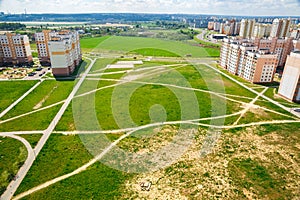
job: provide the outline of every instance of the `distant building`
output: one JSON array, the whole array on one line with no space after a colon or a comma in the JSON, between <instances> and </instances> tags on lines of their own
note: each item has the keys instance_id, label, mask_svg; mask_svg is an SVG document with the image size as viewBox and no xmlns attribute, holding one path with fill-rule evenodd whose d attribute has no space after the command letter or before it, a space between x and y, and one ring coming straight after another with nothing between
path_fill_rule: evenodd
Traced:
<instances>
[{"instance_id":1,"label":"distant building","mask_svg":"<svg viewBox=\"0 0 300 200\"><path fill-rule=\"evenodd\" d=\"M255 23L255 19L251 20L245 19L244 18L241 22L239 36L243 38L251 38L253 34L254 28L256 21Z\"/></svg>"},{"instance_id":2,"label":"distant building","mask_svg":"<svg viewBox=\"0 0 300 200\"><path fill-rule=\"evenodd\" d=\"M214 25L214 26L213 30L216 31L220 31L220 23L219 22L215 22Z\"/></svg>"},{"instance_id":3,"label":"distant building","mask_svg":"<svg viewBox=\"0 0 300 200\"><path fill-rule=\"evenodd\" d=\"M247 39L241 39L237 40L233 39L224 39L221 49L220 61L220 65L225 69L232 73L241 77L251 82L256 83L267 83L273 81L274 74L278 66L284 66L287 56L293 50L293 46L292 39L281 39L273 38L272 40L266 39L257 39L253 40Z\"/></svg>"},{"instance_id":4,"label":"distant building","mask_svg":"<svg viewBox=\"0 0 300 200\"><path fill-rule=\"evenodd\" d=\"M68 76L72 74L74 72L75 68L79 66L82 58L80 46L79 35L77 32L64 31L60 31L56 36L52 37L50 41L48 42L50 58L51 62L52 71L55 76Z\"/></svg>"},{"instance_id":5,"label":"distant building","mask_svg":"<svg viewBox=\"0 0 300 200\"><path fill-rule=\"evenodd\" d=\"M214 28L214 23L216 22L211 21L209 22L208 23L208 30L213 30Z\"/></svg>"},{"instance_id":6,"label":"distant building","mask_svg":"<svg viewBox=\"0 0 300 200\"><path fill-rule=\"evenodd\" d=\"M270 35L272 37L276 37L280 38L289 37L290 35L291 20L289 19L274 19L272 26L271 32Z\"/></svg>"},{"instance_id":7,"label":"distant building","mask_svg":"<svg viewBox=\"0 0 300 200\"><path fill-rule=\"evenodd\" d=\"M33 61L30 46L29 39L27 35L18 35L10 33L7 33L3 35L0 35L0 64L3 65L22 65L26 64L27 65L32 64Z\"/></svg>"},{"instance_id":8,"label":"distant building","mask_svg":"<svg viewBox=\"0 0 300 200\"><path fill-rule=\"evenodd\" d=\"M294 30L292 31L290 36L297 40L300 39L300 29L296 29L298 30Z\"/></svg>"},{"instance_id":9,"label":"distant building","mask_svg":"<svg viewBox=\"0 0 300 200\"><path fill-rule=\"evenodd\" d=\"M255 24L253 33L252 38L258 38L269 37L270 35L271 29L271 25L269 24Z\"/></svg>"},{"instance_id":10,"label":"distant building","mask_svg":"<svg viewBox=\"0 0 300 200\"><path fill-rule=\"evenodd\" d=\"M288 58L285 66L283 74L278 93L279 95L288 100L300 103L300 51L298 51L291 53L291 54Z\"/></svg>"},{"instance_id":11,"label":"distant building","mask_svg":"<svg viewBox=\"0 0 300 200\"><path fill-rule=\"evenodd\" d=\"M293 44L294 50L296 50L300 51L300 40L293 40Z\"/></svg>"}]
</instances>

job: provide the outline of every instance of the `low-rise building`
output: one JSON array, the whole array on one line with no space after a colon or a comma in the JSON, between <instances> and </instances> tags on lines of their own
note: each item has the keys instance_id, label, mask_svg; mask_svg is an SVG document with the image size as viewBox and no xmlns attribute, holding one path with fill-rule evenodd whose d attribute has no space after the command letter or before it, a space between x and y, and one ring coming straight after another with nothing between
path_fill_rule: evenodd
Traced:
<instances>
[{"instance_id":1,"label":"low-rise building","mask_svg":"<svg viewBox=\"0 0 300 200\"><path fill-rule=\"evenodd\" d=\"M300 51L296 51L292 53L291 53L287 60L284 70L279 89L278 94L282 97L288 100L300 103Z\"/></svg>"}]
</instances>

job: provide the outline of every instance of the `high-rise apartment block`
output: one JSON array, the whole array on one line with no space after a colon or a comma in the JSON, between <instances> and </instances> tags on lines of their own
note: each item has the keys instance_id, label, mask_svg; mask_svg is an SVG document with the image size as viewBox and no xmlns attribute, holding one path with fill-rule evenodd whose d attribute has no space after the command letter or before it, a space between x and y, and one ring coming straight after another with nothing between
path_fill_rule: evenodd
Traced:
<instances>
[{"instance_id":1,"label":"high-rise apartment block","mask_svg":"<svg viewBox=\"0 0 300 200\"><path fill-rule=\"evenodd\" d=\"M251 38L253 34L254 30L255 22L256 24L255 19L251 20L245 19L244 18L241 22L239 36L243 38Z\"/></svg>"},{"instance_id":2,"label":"high-rise apartment block","mask_svg":"<svg viewBox=\"0 0 300 200\"><path fill-rule=\"evenodd\" d=\"M270 36L272 37L276 37L280 38L289 37L290 35L291 20L289 19L275 19L273 22L271 31Z\"/></svg>"},{"instance_id":3,"label":"high-rise apartment block","mask_svg":"<svg viewBox=\"0 0 300 200\"><path fill-rule=\"evenodd\" d=\"M276 69L278 62L278 58L277 54L271 53L268 49L263 49L259 50L253 43L246 40L237 40L225 39L221 50L220 65L231 73L239 76L248 81L255 83L265 83L272 82Z\"/></svg>"},{"instance_id":4,"label":"high-rise apartment block","mask_svg":"<svg viewBox=\"0 0 300 200\"><path fill-rule=\"evenodd\" d=\"M37 47L39 59L40 63L45 66L46 65L51 65L49 50L48 43L51 39L53 37L57 35L57 33L50 30L44 30L41 32L35 33L35 39Z\"/></svg>"},{"instance_id":5,"label":"high-rise apartment block","mask_svg":"<svg viewBox=\"0 0 300 200\"><path fill-rule=\"evenodd\" d=\"M225 34L229 36L231 36L238 35L239 33L240 23L235 21L236 20L231 20L227 21L225 23L215 22L212 21L208 23L208 30L212 30L220 32L221 34Z\"/></svg>"},{"instance_id":6,"label":"high-rise apartment block","mask_svg":"<svg viewBox=\"0 0 300 200\"><path fill-rule=\"evenodd\" d=\"M297 29L292 31L290 36L297 40L300 39L300 29Z\"/></svg>"},{"instance_id":7,"label":"high-rise apartment block","mask_svg":"<svg viewBox=\"0 0 300 200\"><path fill-rule=\"evenodd\" d=\"M279 89L278 94L288 100L300 103L300 51L296 51L296 52L291 53L287 60L284 70L282 78Z\"/></svg>"},{"instance_id":8,"label":"high-rise apartment block","mask_svg":"<svg viewBox=\"0 0 300 200\"><path fill-rule=\"evenodd\" d=\"M36 39L39 55L40 62L46 62L51 63L52 71L55 76L68 76L72 74L77 66L80 64L82 58L80 46L79 35L77 32L71 32L64 30L66 31L54 32L48 31L44 31L40 33L36 33Z\"/></svg>"},{"instance_id":9,"label":"high-rise apartment block","mask_svg":"<svg viewBox=\"0 0 300 200\"><path fill-rule=\"evenodd\" d=\"M32 63L33 61L30 46L29 39L27 35L19 35L17 34L7 33L3 35L0 35L0 64L3 65L22 65L26 64L27 65Z\"/></svg>"},{"instance_id":10,"label":"high-rise apartment block","mask_svg":"<svg viewBox=\"0 0 300 200\"><path fill-rule=\"evenodd\" d=\"M266 39L257 39L253 40L241 39L237 40L233 39L224 39L224 41L221 49L220 62L221 66L226 69L230 72L243 78L251 82L256 83L265 83L272 82L275 73L278 66L283 66L286 60L288 54L292 51L293 47L292 39L281 39L273 38L272 40Z\"/></svg>"},{"instance_id":11,"label":"high-rise apartment block","mask_svg":"<svg viewBox=\"0 0 300 200\"><path fill-rule=\"evenodd\" d=\"M256 25L255 23L254 30L252 36L252 38L261 38L268 37L270 36L271 28L272 28L271 24L265 24L257 23Z\"/></svg>"}]
</instances>

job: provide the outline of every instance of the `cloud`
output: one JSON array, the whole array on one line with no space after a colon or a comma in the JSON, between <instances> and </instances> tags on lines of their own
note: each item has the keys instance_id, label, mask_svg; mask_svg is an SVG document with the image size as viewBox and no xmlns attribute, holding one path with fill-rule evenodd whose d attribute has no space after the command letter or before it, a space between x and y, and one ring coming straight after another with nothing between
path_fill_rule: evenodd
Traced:
<instances>
[{"instance_id":1,"label":"cloud","mask_svg":"<svg viewBox=\"0 0 300 200\"><path fill-rule=\"evenodd\" d=\"M28 13L63 13L108 12L131 12L164 13L183 13L206 14L216 14L239 15L299 15L300 5L300 0L251 0L253 1L245 0L74 0L70 1L64 0L0 0L0 11L9 11L13 13L22 13L26 7Z\"/></svg>"}]
</instances>

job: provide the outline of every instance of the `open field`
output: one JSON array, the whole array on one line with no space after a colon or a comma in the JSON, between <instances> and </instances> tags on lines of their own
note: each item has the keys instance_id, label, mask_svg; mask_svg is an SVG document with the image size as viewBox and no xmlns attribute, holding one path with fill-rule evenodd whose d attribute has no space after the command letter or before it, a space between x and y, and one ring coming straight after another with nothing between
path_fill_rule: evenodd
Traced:
<instances>
[{"instance_id":1,"label":"open field","mask_svg":"<svg viewBox=\"0 0 300 200\"><path fill-rule=\"evenodd\" d=\"M32 147L37 147L45 134L53 122L59 122L50 136L14 195L14 199L185 199L290 199L300 196L299 185L300 179L299 162L300 138L298 133L300 121L289 112L265 99L262 95L270 96L270 89L245 82L241 80L237 83L221 73L207 56L205 49L179 42L147 38L113 37L83 39L82 47L89 51L100 52L90 58L86 55L88 60L80 71L81 80L69 81L45 80L31 93L3 117L0 122L0 135L17 135L27 140ZM151 59L130 69L111 69L105 67L109 64L114 64L120 61L136 61L152 54L157 54ZM144 169L161 161L173 161L154 171ZM152 184L150 192L141 190L140 183L149 180ZM189 54L198 59L188 61L172 55L179 55L184 57ZM134 51L141 55L134 58L123 53ZM66 108L58 119L54 120L60 109ZM143 156L147 158L145 164L138 159ZM258 93L251 92L245 85L255 89ZM76 83L82 83L75 94ZM65 100L71 93L76 95L68 99L71 103ZM285 105L292 105L288 102L281 101ZM119 51L124 57L116 56ZM174 149L167 149L172 143ZM156 152L162 152L152 159ZM11 147L5 147L2 153ZM104 52L105 58L99 57Z\"/></svg>"},{"instance_id":2,"label":"open field","mask_svg":"<svg viewBox=\"0 0 300 200\"><path fill-rule=\"evenodd\" d=\"M0 165L0 194L2 194L5 190L9 183L10 182L12 181L20 167L22 166L26 158L27 154L26 149L21 142L18 141L12 138L6 137L0 137L0 156L1 160Z\"/></svg>"},{"instance_id":3,"label":"open field","mask_svg":"<svg viewBox=\"0 0 300 200\"><path fill-rule=\"evenodd\" d=\"M27 82L21 81L0 81L0 92L1 90L0 97L0 112L1 112L5 109L12 103L18 99L20 97L33 86L38 82L36 81L25 81Z\"/></svg>"},{"instance_id":4,"label":"open field","mask_svg":"<svg viewBox=\"0 0 300 200\"><path fill-rule=\"evenodd\" d=\"M74 136L52 135L37 161L38 165L34 165L29 172L26 178L18 190L17 193L23 192L30 188L56 177L72 171L91 159L92 157L82 144L82 142L78 135ZM97 163L85 172L79 175L47 189L47 191L38 192L28 197L28 199L45 199L43 198L52 199L60 198L67 199L78 199L83 198L82 196L83 192L85 195L84 199L94 198L109 199L115 198L121 195L121 188L125 180L131 177L131 175L114 170L100 163ZM56 154L58 153L63 156L63 160ZM52 164L48 163L50 159ZM45 171L42 169L48 169Z\"/></svg>"},{"instance_id":5,"label":"open field","mask_svg":"<svg viewBox=\"0 0 300 200\"><path fill-rule=\"evenodd\" d=\"M167 55L178 55L184 57L187 55L191 55L193 57L215 57L219 55L219 52L214 49L208 48L203 48L199 47L195 42L195 46L182 42L150 38L132 37L128 37L112 36L112 37L81 39L84 41L83 46L86 46L88 50L92 50L95 52L103 50L110 51L124 52L126 53L136 51L138 50L138 53L142 53L146 55L147 57L149 53L144 53L145 52L138 49L157 49L161 50L160 53L155 55L165 56L165 51L171 52ZM85 40L92 44L85 45Z\"/></svg>"},{"instance_id":6,"label":"open field","mask_svg":"<svg viewBox=\"0 0 300 200\"><path fill-rule=\"evenodd\" d=\"M89 38L84 38L80 40L80 44L83 52L89 52L96 48L100 43L109 38L109 36L103 36L105 37Z\"/></svg>"}]
</instances>

